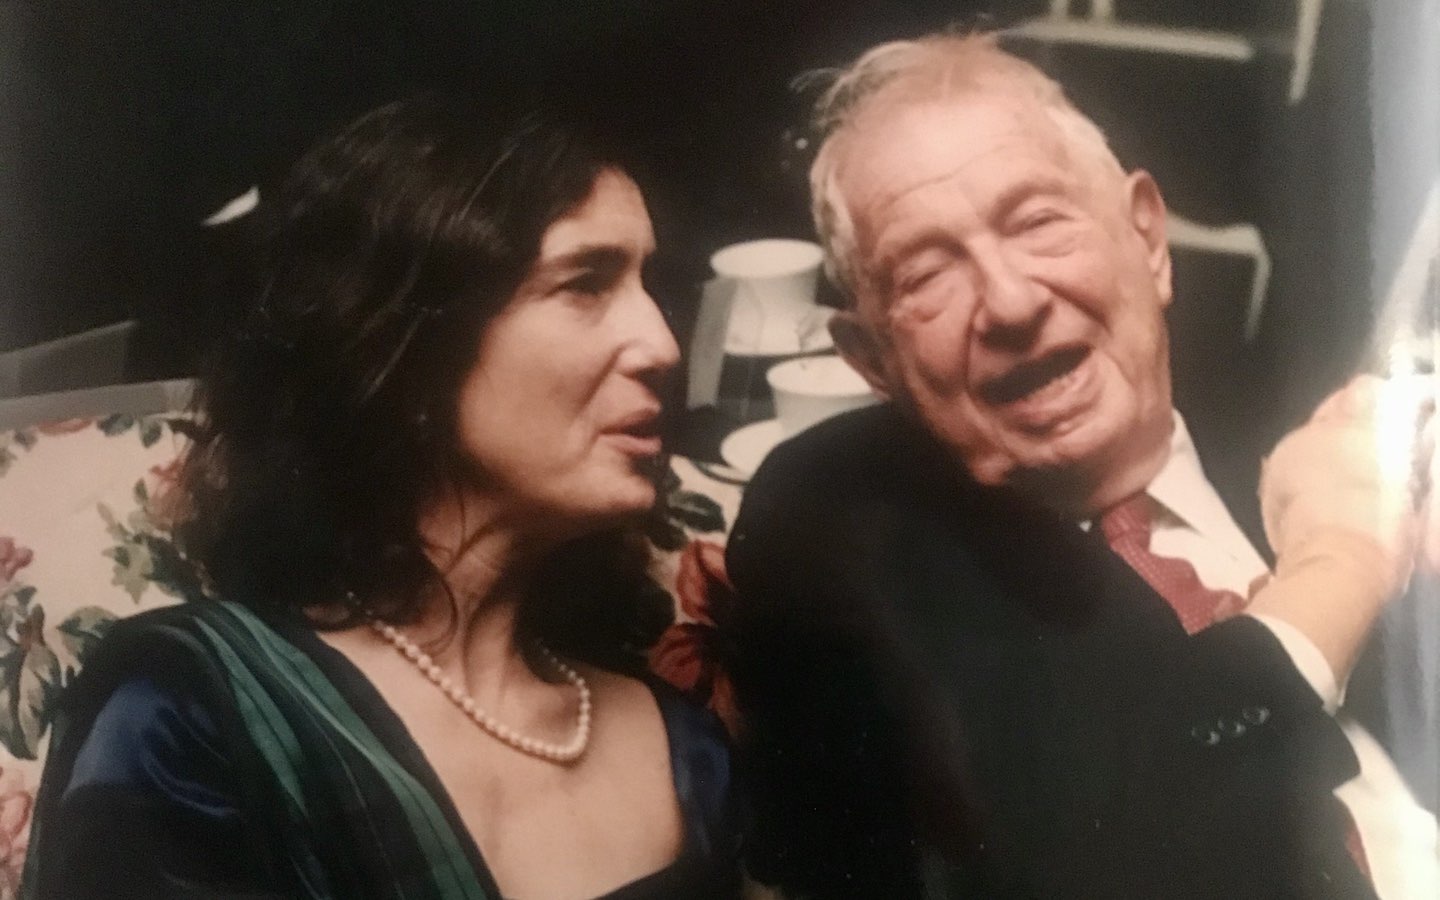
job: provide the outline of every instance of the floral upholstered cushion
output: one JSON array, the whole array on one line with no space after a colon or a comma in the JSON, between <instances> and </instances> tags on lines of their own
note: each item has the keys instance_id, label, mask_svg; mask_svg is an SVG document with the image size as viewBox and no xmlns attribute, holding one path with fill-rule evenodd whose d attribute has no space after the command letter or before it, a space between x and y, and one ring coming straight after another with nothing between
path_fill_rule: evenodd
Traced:
<instances>
[{"instance_id":1,"label":"floral upholstered cushion","mask_svg":"<svg viewBox=\"0 0 1440 900\"><path fill-rule=\"evenodd\" d=\"M81 668L88 652L116 619L199 594L199 580L171 542L162 499L185 447L188 419L183 413L146 416L115 415L0 431L0 900L15 897L29 833L31 807L41 774L55 699ZM718 550L739 503L739 488L706 477L687 460L675 458L650 535L655 550L653 576L677 598L677 624L669 629L651 657L658 672L725 715L729 696L709 665L707 624L713 624L710 595L724 578Z\"/></svg>"},{"instance_id":2,"label":"floral upholstered cushion","mask_svg":"<svg viewBox=\"0 0 1440 900\"><path fill-rule=\"evenodd\" d=\"M55 698L76 675L89 649L118 617L176 601L192 581L155 516L151 499L170 478L183 441L184 418L115 416L81 419L0 432L0 898L14 897L23 862L33 797L40 776Z\"/></svg>"},{"instance_id":3,"label":"floral upholstered cushion","mask_svg":"<svg viewBox=\"0 0 1440 900\"><path fill-rule=\"evenodd\" d=\"M675 619L650 652L650 668L694 700L714 710L733 735L738 731L738 718L727 677L719 666L716 625L723 623L734 601L724 565L724 543L740 503L741 490L733 482L718 480L687 459L676 458L671 461L672 478L669 491L662 504L666 520L673 523L674 539L668 542L651 535L656 549L653 575L675 598Z\"/></svg>"}]
</instances>

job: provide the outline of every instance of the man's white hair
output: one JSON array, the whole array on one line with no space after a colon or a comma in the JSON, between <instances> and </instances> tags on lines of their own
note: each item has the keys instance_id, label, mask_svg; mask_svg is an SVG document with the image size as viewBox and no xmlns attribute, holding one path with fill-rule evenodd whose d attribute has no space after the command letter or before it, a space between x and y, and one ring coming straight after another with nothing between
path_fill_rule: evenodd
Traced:
<instances>
[{"instance_id":1,"label":"man's white hair","mask_svg":"<svg viewBox=\"0 0 1440 900\"><path fill-rule=\"evenodd\" d=\"M822 143L810 172L812 212L819 237L826 250L825 269L830 279L854 303L866 277L858 258L854 222L837 178L843 142L865 112L878 102L894 105L934 100L969 92L998 91L1037 101L1060 130L1067 149L1081 159L1117 173L1123 172L1100 128L1070 103L1059 84L1033 65L1000 49L994 34L979 32L941 32L916 39L887 42L867 51L846 68L811 73L799 80L806 85L822 79L829 82L813 110L812 125Z\"/></svg>"}]
</instances>

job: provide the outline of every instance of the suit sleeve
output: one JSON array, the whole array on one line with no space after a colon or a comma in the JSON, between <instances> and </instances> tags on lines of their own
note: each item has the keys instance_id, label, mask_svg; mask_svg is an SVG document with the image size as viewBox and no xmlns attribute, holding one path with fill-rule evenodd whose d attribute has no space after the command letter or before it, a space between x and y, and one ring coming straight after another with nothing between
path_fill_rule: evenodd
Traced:
<instances>
[{"instance_id":1,"label":"suit sleeve","mask_svg":"<svg viewBox=\"0 0 1440 900\"><path fill-rule=\"evenodd\" d=\"M739 596L728 660L746 730L736 762L748 809L746 852L751 873L796 895L832 897L991 896L1060 897L1373 896L1343 846L1348 821L1331 791L1357 771L1350 746L1271 632L1244 616L1188 638L1168 610L1126 567L1076 567L1091 557L1066 534L1031 558L1006 558L1002 547L1034 537L986 508L957 517L942 489L916 488L882 439L849 458L878 460L876 465L816 463L818 440L782 446L751 482L726 559Z\"/></svg>"}]
</instances>

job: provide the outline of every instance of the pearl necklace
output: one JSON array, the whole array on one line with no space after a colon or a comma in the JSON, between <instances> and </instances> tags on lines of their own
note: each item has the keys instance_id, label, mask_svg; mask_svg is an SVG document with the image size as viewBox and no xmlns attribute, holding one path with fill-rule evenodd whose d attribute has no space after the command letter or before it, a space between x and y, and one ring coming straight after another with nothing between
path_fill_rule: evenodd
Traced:
<instances>
[{"instance_id":1,"label":"pearl necklace","mask_svg":"<svg viewBox=\"0 0 1440 900\"><path fill-rule=\"evenodd\" d=\"M565 744L553 743L526 736L500 721L477 704L471 695L448 677L420 647L392 626L377 620L371 620L372 628L410 662L451 701L485 732L508 746L525 754L556 763L567 764L576 761L587 749L591 728L591 692L587 681L575 670L561 661L547 648L541 645L540 652L564 679L577 689L579 703L576 729L573 737Z\"/></svg>"}]
</instances>

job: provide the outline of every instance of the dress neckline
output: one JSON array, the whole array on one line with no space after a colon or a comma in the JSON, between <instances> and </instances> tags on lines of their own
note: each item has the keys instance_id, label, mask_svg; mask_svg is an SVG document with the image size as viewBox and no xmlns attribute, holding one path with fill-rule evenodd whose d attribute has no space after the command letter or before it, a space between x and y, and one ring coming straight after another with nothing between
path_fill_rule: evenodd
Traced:
<instances>
[{"instance_id":1,"label":"dress neckline","mask_svg":"<svg viewBox=\"0 0 1440 900\"><path fill-rule=\"evenodd\" d=\"M320 638L314 630L297 623L275 623L273 626L284 638L310 657L368 726L387 751L432 795L487 894L501 900L506 900L481 851L440 778L396 712L364 673L344 654ZM682 764L676 734L677 699L650 678L640 678L656 701L666 735L671 771L671 783L680 805L683 832L680 852L670 863L593 899L598 900L626 900L631 897L652 896L641 891L662 885L687 869L699 850L695 826L702 811L694 808L696 801L682 786Z\"/></svg>"}]
</instances>

